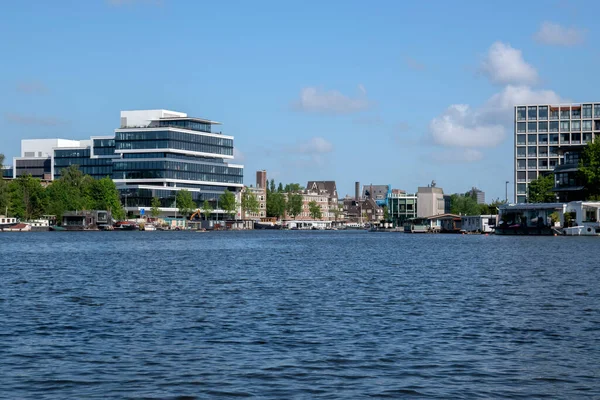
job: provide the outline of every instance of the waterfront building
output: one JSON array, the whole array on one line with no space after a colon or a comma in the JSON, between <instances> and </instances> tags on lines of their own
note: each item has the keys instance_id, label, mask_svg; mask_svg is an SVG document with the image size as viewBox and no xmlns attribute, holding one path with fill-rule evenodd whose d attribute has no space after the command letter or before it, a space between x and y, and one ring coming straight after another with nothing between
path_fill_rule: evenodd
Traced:
<instances>
[{"instance_id":1,"label":"waterfront building","mask_svg":"<svg viewBox=\"0 0 600 400\"><path fill-rule=\"evenodd\" d=\"M387 200L391 193L391 185L375 185L369 184L371 185L363 185L363 199L371 198L381 207L387 204Z\"/></svg>"},{"instance_id":2,"label":"waterfront building","mask_svg":"<svg viewBox=\"0 0 600 400\"><path fill-rule=\"evenodd\" d=\"M528 183L540 176L550 173L557 167L565 162L565 153L579 150L586 144L596 139L600 133L600 103L580 103L563 105L541 104L519 105L515 106L514 113L515 144L514 149L515 165L514 176L515 202L520 203L527 203Z\"/></svg>"},{"instance_id":3,"label":"waterfront building","mask_svg":"<svg viewBox=\"0 0 600 400\"><path fill-rule=\"evenodd\" d=\"M256 198L259 204L259 212L257 213L243 211L242 219L259 220L262 218L266 218L267 179L266 171L262 170L256 172L256 187L251 186L249 187L244 187L243 191L248 191L252 193Z\"/></svg>"},{"instance_id":4,"label":"waterfront building","mask_svg":"<svg viewBox=\"0 0 600 400\"><path fill-rule=\"evenodd\" d=\"M402 226L408 219L417 218L417 194L407 194L403 191L395 189L390 194L387 201L388 213L390 221L396 226Z\"/></svg>"},{"instance_id":5,"label":"waterfront building","mask_svg":"<svg viewBox=\"0 0 600 400\"><path fill-rule=\"evenodd\" d=\"M77 148L81 146L81 141L55 138L57 139L27 139L21 140L21 156L13 158L13 178L28 174L35 178L46 181L50 181L54 179L54 150L64 148Z\"/></svg>"},{"instance_id":6,"label":"waterfront building","mask_svg":"<svg viewBox=\"0 0 600 400\"><path fill-rule=\"evenodd\" d=\"M370 198L366 198L361 202L362 222L374 223L378 223L384 219L384 210L374 199Z\"/></svg>"},{"instance_id":7,"label":"waterfront building","mask_svg":"<svg viewBox=\"0 0 600 400\"><path fill-rule=\"evenodd\" d=\"M585 193L584 192L585 187L579 175L579 161L581 153L580 151L575 149L565 153L561 164L554 169L552 173L553 173L555 185L553 191L556 193L558 201L563 202L579 201L584 200Z\"/></svg>"},{"instance_id":8,"label":"waterfront building","mask_svg":"<svg viewBox=\"0 0 600 400\"><path fill-rule=\"evenodd\" d=\"M419 187L417 193L417 217L424 218L446 213L450 210L450 195L444 195L442 188L436 186L435 180L432 183L426 187Z\"/></svg>"},{"instance_id":9,"label":"waterfront building","mask_svg":"<svg viewBox=\"0 0 600 400\"><path fill-rule=\"evenodd\" d=\"M490 233L494 231L496 225L497 219L497 215L473 215L471 216L461 216L462 231L469 233Z\"/></svg>"},{"instance_id":10,"label":"waterfront building","mask_svg":"<svg viewBox=\"0 0 600 400\"><path fill-rule=\"evenodd\" d=\"M60 147L62 148L53 148L53 179L58 179L62 176L62 171L72 165L77 165L82 173L90 176L95 179L101 179L107 177L112 177L113 167L113 162L119 157L115 153L115 143L114 136L95 136L87 140L78 141L78 145Z\"/></svg>"},{"instance_id":11,"label":"waterfront building","mask_svg":"<svg viewBox=\"0 0 600 400\"><path fill-rule=\"evenodd\" d=\"M348 222L353 223L357 223L361 221L361 214L362 216L361 207L361 201L351 197L347 196L339 202L342 210L342 219ZM357 191L355 194L357 198L360 197Z\"/></svg>"},{"instance_id":12,"label":"waterfront building","mask_svg":"<svg viewBox=\"0 0 600 400\"><path fill-rule=\"evenodd\" d=\"M166 110L121 111L121 127L115 130L115 153L121 157L113 163L113 178L118 188L127 201L127 210L135 213L143 208L150 207L153 196L159 198L164 212L176 212L176 193L183 189L190 191L195 202L201 205L205 199L212 203L216 213L223 213L218 208L218 199L226 189L234 193L239 204L241 190L243 186L243 166L228 163L233 157L233 137L214 131L219 122L205 119L189 117L184 113ZM241 216L239 208L236 215Z\"/></svg>"}]
</instances>

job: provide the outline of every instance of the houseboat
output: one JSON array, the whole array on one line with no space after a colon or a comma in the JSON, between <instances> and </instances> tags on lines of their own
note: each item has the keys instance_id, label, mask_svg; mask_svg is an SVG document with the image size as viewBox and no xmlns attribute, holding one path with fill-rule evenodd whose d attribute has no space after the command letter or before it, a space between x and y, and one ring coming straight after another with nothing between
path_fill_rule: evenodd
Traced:
<instances>
[{"instance_id":1,"label":"houseboat","mask_svg":"<svg viewBox=\"0 0 600 400\"><path fill-rule=\"evenodd\" d=\"M466 233L493 233L495 229L497 220L497 215L473 215L471 216L461 216L462 223L461 232Z\"/></svg>"},{"instance_id":2,"label":"houseboat","mask_svg":"<svg viewBox=\"0 0 600 400\"><path fill-rule=\"evenodd\" d=\"M62 217L62 227L69 231L74 230L74 231L93 230L101 230L105 229L109 226L111 226L112 219L109 211L96 210L94 211L75 211L65 212Z\"/></svg>"},{"instance_id":3,"label":"houseboat","mask_svg":"<svg viewBox=\"0 0 600 400\"><path fill-rule=\"evenodd\" d=\"M499 235L553 235L557 233L561 233L559 221L564 221L564 216L566 205L562 203L533 203L529 204L506 204L499 207L499 222L494 232Z\"/></svg>"},{"instance_id":4,"label":"houseboat","mask_svg":"<svg viewBox=\"0 0 600 400\"><path fill-rule=\"evenodd\" d=\"M406 221L404 225L404 233L426 233L430 232L430 227L429 222L427 218L413 218Z\"/></svg>"},{"instance_id":5,"label":"houseboat","mask_svg":"<svg viewBox=\"0 0 600 400\"><path fill-rule=\"evenodd\" d=\"M563 234L569 236L600 236L600 202L588 202L576 201L567 204L564 216L564 223Z\"/></svg>"}]
</instances>

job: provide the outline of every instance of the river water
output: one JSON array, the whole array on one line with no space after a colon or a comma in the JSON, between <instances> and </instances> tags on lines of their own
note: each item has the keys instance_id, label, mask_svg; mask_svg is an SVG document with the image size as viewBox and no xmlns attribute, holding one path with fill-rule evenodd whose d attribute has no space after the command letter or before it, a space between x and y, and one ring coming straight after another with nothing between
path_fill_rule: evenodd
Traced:
<instances>
[{"instance_id":1,"label":"river water","mask_svg":"<svg viewBox=\"0 0 600 400\"><path fill-rule=\"evenodd\" d=\"M412 397L417 398L600 398L600 238L475 236L353 232L256 231L252 232L61 232L0 234L0 398L205 398L209 397L316 398Z\"/></svg>"}]
</instances>

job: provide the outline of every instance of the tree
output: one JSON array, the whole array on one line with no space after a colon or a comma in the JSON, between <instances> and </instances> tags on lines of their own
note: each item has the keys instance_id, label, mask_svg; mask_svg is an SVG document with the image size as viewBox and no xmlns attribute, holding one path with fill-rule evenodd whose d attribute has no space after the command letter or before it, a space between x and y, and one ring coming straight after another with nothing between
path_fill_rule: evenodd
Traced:
<instances>
[{"instance_id":1,"label":"tree","mask_svg":"<svg viewBox=\"0 0 600 400\"><path fill-rule=\"evenodd\" d=\"M279 192L272 192L267 195L267 199L266 203L267 209L267 217L275 217L279 218L285 214L286 208L286 200L284 194Z\"/></svg>"},{"instance_id":2,"label":"tree","mask_svg":"<svg viewBox=\"0 0 600 400\"><path fill-rule=\"evenodd\" d=\"M274 179L271 179L270 184L270 192L273 193L276 191L276 188Z\"/></svg>"},{"instance_id":3,"label":"tree","mask_svg":"<svg viewBox=\"0 0 600 400\"><path fill-rule=\"evenodd\" d=\"M92 197L92 191L93 179L89 176L82 173L77 165L72 165L61 170L61 177L53 182L46 190L48 201L48 206L47 213L55 215L60 222L62 216L65 211L74 211L89 210L94 208Z\"/></svg>"},{"instance_id":4,"label":"tree","mask_svg":"<svg viewBox=\"0 0 600 400\"><path fill-rule=\"evenodd\" d=\"M178 211L185 217L189 216L193 210L196 206L193 200L191 192L185 189L178 191L176 196L176 200Z\"/></svg>"},{"instance_id":5,"label":"tree","mask_svg":"<svg viewBox=\"0 0 600 400\"><path fill-rule=\"evenodd\" d=\"M4 214L8 206L9 208L10 202L10 197L9 186L8 182L3 179L0 176L0 214Z\"/></svg>"},{"instance_id":6,"label":"tree","mask_svg":"<svg viewBox=\"0 0 600 400\"><path fill-rule=\"evenodd\" d=\"M158 218L158 217L160 214L160 205L161 207L160 199L157 197L153 197L151 201L151 207L150 214L152 218Z\"/></svg>"},{"instance_id":7,"label":"tree","mask_svg":"<svg viewBox=\"0 0 600 400\"><path fill-rule=\"evenodd\" d=\"M298 183L292 183L290 184L286 184L284 190L286 193L295 192L299 192L303 190L303 187Z\"/></svg>"},{"instance_id":8,"label":"tree","mask_svg":"<svg viewBox=\"0 0 600 400\"><path fill-rule=\"evenodd\" d=\"M111 212L113 218L119 220L125 218L125 213L121 204L119 193L113 180L108 177L106 177L99 180L92 180L89 184L89 190L88 190L90 201L90 208L97 210L106 210Z\"/></svg>"},{"instance_id":9,"label":"tree","mask_svg":"<svg viewBox=\"0 0 600 400\"><path fill-rule=\"evenodd\" d=\"M551 203L556 201L556 197L552 190L554 187L554 179L552 173L544 176L540 176L536 179L530 182L528 190L528 203Z\"/></svg>"},{"instance_id":10,"label":"tree","mask_svg":"<svg viewBox=\"0 0 600 400\"><path fill-rule=\"evenodd\" d=\"M2 153L0 153L0 169L2 168L5 158L4 154Z\"/></svg>"},{"instance_id":11,"label":"tree","mask_svg":"<svg viewBox=\"0 0 600 400\"><path fill-rule=\"evenodd\" d=\"M287 202L286 209L288 213L293 219L302 212L303 202L303 198L302 194L296 193L289 193Z\"/></svg>"},{"instance_id":12,"label":"tree","mask_svg":"<svg viewBox=\"0 0 600 400\"><path fill-rule=\"evenodd\" d=\"M250 190L245 190L242 195L241 206L242 210L246 213L252 213L256 214L259 212L260 204L255 194L249 191Z\"/></svg>"},{"instance_id":13,"label":"tree","mask_svg":"<svg viewBox=\"0 0 600 400\"><path fill-rule=\"evenodd\" d=\"M471 195L467 196L459 194L452 194L451 197L451 213L458 215L480 215L480 208L475 199Z\"/></svg>"},{"instance_id":14,"label":"tree","mask_svg":"<svg viewBox=\"0 0 600 400\"><path fill-rule=\"evenodd\" d=\"M38 218L43 215L47 205L47 200L46 195L39 179L32 178L31 175L23 175L9 183L10 210L12 215L22 219L28 220Z\"/></svg>"},{"instance_id":15,"label":"tree","mask_svg":"<svg viewBox=\"0 0 600 400\"><path fill-rule=\"evenodd\" d=\"M234 193L233 193L226 189L220 198L219 202L221 207L227 215L234 217L237 209L237 204Z\"/></svg>"},{"instance_id":16,"label":"tree","mask_svg":"<svg viewBox=\"0 0 600 400\"><path fill-rule=\"evenodd\" d=\"M586 199L597 198L600 194L600 140L596 140L593 142L588 144L582 151L579 165L579 176L585 188Z\"/></svg>"},{"instance_id":17,"label":"tree","mask_svg":"<svg viewBox=\"0 0 600 400\"><path fill-rule=\"evenodd\" d=\"M208 201L209 200L204 200L201 210L201 211L204 216L205 220L208 220L213 210L213 208Z\"/></svg>"},{"instance_id":18,"label":"tree","mask_svg":"<svg viewBox=\"0 0 600 400\"><path fill-rule=\"evenodd\" d=\"M280 182L277 189L277 192L282 193L280 192L284 192L284 189L282 183Z\"/></svg>"},{"instance_id":19,"label":"tree","mask_svg":"<svg viewBox=\"0 0 600 400\"><path fill-rule=\"evenodd\" d=\"M385 221L388 221L389 219L389 211L387 205L384 205L383 208L383 217Z\"/></svg>"},{"instance_id":20,"label":"tree","mask_svg":"<svg viewBox=\"0 0 600 400\"><path fill-rule=\"evenodd\" d=\"M315 220L320 220L322 217L321 207L319 205L315 200L313 200L308 204L309 208L309 212L311 217Z\"/></svg>"}]
</instances>

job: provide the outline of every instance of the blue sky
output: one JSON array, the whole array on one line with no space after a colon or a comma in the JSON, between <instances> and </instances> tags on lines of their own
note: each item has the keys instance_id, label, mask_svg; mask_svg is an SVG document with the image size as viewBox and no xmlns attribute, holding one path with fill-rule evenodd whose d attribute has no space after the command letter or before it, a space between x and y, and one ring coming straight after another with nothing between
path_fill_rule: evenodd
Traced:
<instances>
[{"instance_id":1,"label":"blue sky","mask_svg":"<svg viewBox=\"0 0 600 400\"><path fill-rule=\"evenodd\" d=\"M61 137L75 139L111 134L119 123L119 110L165 108L224 122L222 132L235 136L236 154L245 168L246 184L254 183L255 169L267 169L269 178L304 184L309 180L337 180L340 196L353 193L353 182L385 184L412 192L434 180L448 193L464 192L474 185L485 191L487 200L504 196L505 180L513 181L513 145L512 106L516 103L570 101L599 101L600 74L594 73L600 60L595 19L600 11L600 3L589 1L421 2L307 1L303 2L257 1L208 2L189 0L148 0L24 1L3 4L0 49L0 151L10 158L19 154L20 139Z\"/></svg>"}]
</instances>

